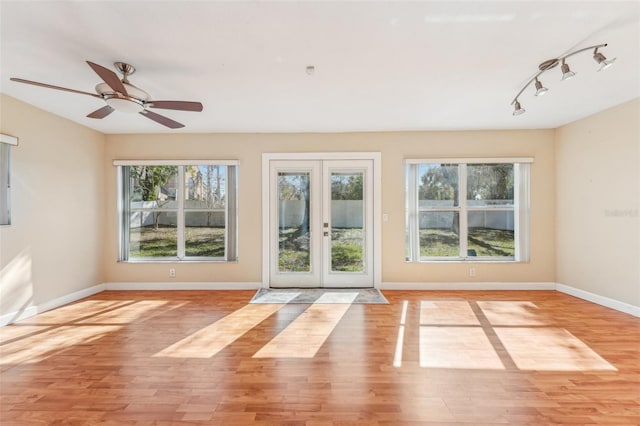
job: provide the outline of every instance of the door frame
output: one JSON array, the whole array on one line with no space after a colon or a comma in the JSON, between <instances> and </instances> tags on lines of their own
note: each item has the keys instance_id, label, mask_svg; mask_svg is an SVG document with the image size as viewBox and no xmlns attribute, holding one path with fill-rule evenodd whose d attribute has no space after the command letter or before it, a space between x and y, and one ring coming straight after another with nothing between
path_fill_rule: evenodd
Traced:
<instances>
[{"instance_id":1,"label":"door frame","mask_svg":"<svg viewBox=\"0 0 640 426\"><path fill-rule=\"evenodd\" d=\"M379 288L381 283L381 241L382 231L381 227L382 217L381 188L381 152L311 152L309 153L262 153L262 287L269 288L270 284L270 216L271 212L270 205L270 162L282 160L371 160L373 164L372 176L373 184L373 250L372 254L373 270L373 288Z\"/></svg>"}]
</instances>

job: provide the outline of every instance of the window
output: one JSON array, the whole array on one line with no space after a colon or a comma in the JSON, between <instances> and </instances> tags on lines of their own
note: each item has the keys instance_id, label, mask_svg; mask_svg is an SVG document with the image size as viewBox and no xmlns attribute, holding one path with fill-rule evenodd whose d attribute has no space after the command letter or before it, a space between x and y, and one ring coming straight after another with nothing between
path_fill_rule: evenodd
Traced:
<instances>
[{"instance_id":1,"label":"window","mask_svg":"<svg viewBox=\"0 0 640 426\"><path fill-rule=\"evenodd\" d=\"M10 169L10 160L11 146L18 146L18 138L16 137L0 133L0 225L11 225L11 202L10 192L11 188Z\"/></svg>"},{"instance_id":2,"label":"window","mask_svg":"<svg viewBox=\"0 0 640 426\"><path fill-rule=\"evenodd\" d=\"M237 164L232 161L176 161L163 163L153 162L117 161L120 193L120 246L119 261L235 261L237 257Z\"/></svg>"},{"instance_id":3,"label":"window","mask_svg":"<svg viewBox=\"0 0 640 426\"><path fill-rule=\"evenodd\" d=\"M0 225L11 225L10 193L10 145L0 142Z\"/></svg>"},{"instance_id":4,"label":"window","mask_svg":"<svg viewBox=\"0 0 640 426\"><path fill-rule=\"evenodd\" d=\"M483 260L506 261L528 261L529 245L529 164L532 159L438 159L434 160L406 160L406 225L407 261L478 261Z\"/></svg>"}]
</instances>

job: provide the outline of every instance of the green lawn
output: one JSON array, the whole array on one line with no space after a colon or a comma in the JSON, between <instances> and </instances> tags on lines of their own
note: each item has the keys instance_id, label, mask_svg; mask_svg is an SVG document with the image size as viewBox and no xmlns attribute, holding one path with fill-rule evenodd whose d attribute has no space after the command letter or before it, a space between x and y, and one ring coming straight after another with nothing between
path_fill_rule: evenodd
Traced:
<instances>
[{"instance_id":1,"label":"green lawn","mask_svg":"<svg viewBox=\"0 0 640 426\"><path fill-rule=\"evenodd\" d=\"M498 230L486 228L470 228L468 238L468 251L475 251L475 255L481 257L512 257L515 255L514 232L506 230ZM457 233L447 229L422 229L420 232L420 251L421 257L455 257L459 256L459 237Z\"/></svg>"},{"instance_id":2,"label":"green lawn","mask_svg":"<svg viewBox=\"0 0 640 426\"><path fill-rule=\"evenodd\" d=\"M361 229L334 229L332 231L332 270L343 272L357 272L362 271L364 266L362 245L363 239ZM309 246L309 239L308 234L302 234L299 228L288 228L279 230L279 271L284 272L308 272L310 269Z\"/></svg>"},{"instance_id":3,"label":"green lawn","mask_svg":"<svg viewBox=\"0 0 640 426\"><path fill-rule=\"evenodd\" d=\"M176 228L172 227L165 227L161 226L155 230L153 226L136 228L130 230L130 258L177 257L177 235ZM188 227L185 231L185 246L186 256L195 257L223 257L225 253L225 228L196 227Z\"/></svg>"}]
</instances>

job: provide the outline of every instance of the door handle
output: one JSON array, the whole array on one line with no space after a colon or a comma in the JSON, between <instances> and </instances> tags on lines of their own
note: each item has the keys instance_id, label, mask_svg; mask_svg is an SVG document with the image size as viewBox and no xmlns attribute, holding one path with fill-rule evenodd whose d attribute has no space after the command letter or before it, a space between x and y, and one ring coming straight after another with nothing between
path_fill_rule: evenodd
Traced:
<instances>
[{"instance_id":1,"label":"door handle","mask_svg":"<svg viewBox=\"0 0 640 426\"><path fill-rule=\"evenodd\" d=\"M325 237L328 237L329 236L329 232L327 231L325 231L324 234Z\"/></svg>"}]
</instances>

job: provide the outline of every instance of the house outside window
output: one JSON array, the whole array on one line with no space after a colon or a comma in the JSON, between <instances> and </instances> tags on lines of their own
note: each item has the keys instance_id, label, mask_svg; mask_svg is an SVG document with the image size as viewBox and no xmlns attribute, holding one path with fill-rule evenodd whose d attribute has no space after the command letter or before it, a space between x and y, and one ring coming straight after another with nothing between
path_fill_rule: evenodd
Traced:
<instances>
[{"instance_id":1,"label":"house outside window","mask_svg":"<svg viewBox=\"0 0 640 426\"><path fill-rule=\"evenodd\" d=\"M119 182L119 261L237 261L237 161L209 161L195 160L158 162L150 161L117 161Z\"/></svg>"},{"instance_id":2,"label":"house outside window","mask_svg":"<svg viewBox=\"0 0 640 426\"><path fill-rule=\"evenodd\" d=\"M529 260L529 170L532 159L526 158L505 159L497 158L441 159L406 160L406 260L410 262L451 261L486 261L525 262Z\"/></svg>"}]
</instances>

